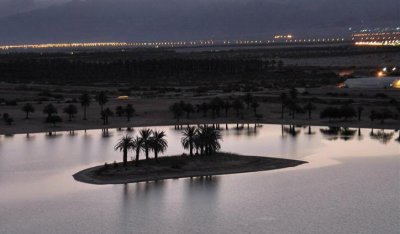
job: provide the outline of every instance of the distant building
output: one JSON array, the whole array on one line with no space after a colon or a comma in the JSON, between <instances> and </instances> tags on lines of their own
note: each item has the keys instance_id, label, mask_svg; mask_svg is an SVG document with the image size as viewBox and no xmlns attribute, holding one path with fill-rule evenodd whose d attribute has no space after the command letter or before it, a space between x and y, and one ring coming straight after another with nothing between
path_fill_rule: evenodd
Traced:
<instances>
[{"instance_id":1,"label":"distant building","mask_svg":"<svg viewBox=\"0 0 400 234\"><path fill-rule=\"evenodd\" d=\"M344 87L349 88L369 88L373 89L390 88L396 88L400 89L400 77L371 77L367 78L357 78L347 79L344 83Z\"/></svg>"},{"instance_id":2,"label":"distant building","mask_svg":"<svg viewBox=\"0 0 400 234\"><path fill-rule=\"evenodd\" d=\"M400 46L400 27L396 27L398 28L381 28L369 29L365 29L358 31L353 32L352 37L352 41L354 41L356 45L367 46L383 46L387 45L394 46Z\"/></svg>"}]
</instances>

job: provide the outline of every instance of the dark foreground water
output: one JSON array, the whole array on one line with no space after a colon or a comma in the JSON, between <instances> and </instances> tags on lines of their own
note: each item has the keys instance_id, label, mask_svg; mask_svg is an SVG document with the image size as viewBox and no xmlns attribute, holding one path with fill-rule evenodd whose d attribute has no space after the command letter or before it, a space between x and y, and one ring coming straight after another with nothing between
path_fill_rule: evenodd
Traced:
<instances>
[{"instance_id":1,"label":"dark foreground water","mask_svg":"<svg viewBox=\"0 0 400 234\"><path fill-rule=\"evenodd\" d=\"M297 233L400 233L400 143L395 140L399 133L394 131L374 132L371 137L369 129L361 129L361 136L355 131L349 132L325 131L323 127L313 127L310 135L307 128L298 128L294 131L275 125L265 125L255 131L251 129L222 131L223 137L222 150L244 154L298 159L310 162L298 167L272 171L219 176L210 178L182 179L123 185L89 185L74 181L71 174L88 167L121 159L121 153L113 151L114 143L127 131L110 130L110 137L103 137L101 131L78 132L72 136L65 132L52 137L41 134L31 134L30 139L24 135L0 136L0 233ZM183 153L180 143L181 134L171 127L157 127L167 132L169 144L168 155Z\"/></svg>"}]
</instances>

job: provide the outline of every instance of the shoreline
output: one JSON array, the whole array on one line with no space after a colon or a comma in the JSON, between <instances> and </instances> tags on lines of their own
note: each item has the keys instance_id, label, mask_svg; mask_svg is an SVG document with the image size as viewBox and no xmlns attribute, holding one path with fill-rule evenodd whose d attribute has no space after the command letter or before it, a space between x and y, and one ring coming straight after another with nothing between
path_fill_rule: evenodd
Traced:
<instances>
[{"instance_id":1,"label":"shoreline","mask_svg":"<svg viewBox=\"0 0 400 234\"><path fill-rule=\"evenodd\" d=\"M188 125L209 124L218 124L223 125L227 124L231 125L242 124L247 125L248 124L252 125L257 124L286 125L297 125L319 127L342 127L370 129L372 128L376 129L395 130L400 129L400 123L396 123L390 122L382 124L377 122L355 121L342 122L338 121L330 122L326 121L314 120L315 119L309 120L273 119L263 121L251 120L240 120L236 121L223 119L216 121L210 121L194 119L193 120L181 121L180 125L184 126ZM28 134L52 132L82 131L87 130L113 129L118 128L125 128L129 127L133 128L144 127L172 126L176 125L176 121L166 120L168 121L146 121L138 123L134 121L130 122L124 122L112 123L108 125L97 125L84 127L82 126L77 127L65 126L58 126L54 127L44 126L39 129L26 129L24 130L17 127L14 129L6 131L3 129L0 130L0 136L4 136L18 134Z\"/></svg>"},{"instance_id":2,"label":"shoreline","mask_svg":"<svg viewBox=\"0 0 400 234\"><path fill-rule=\"evenodd\" d=\"M309 162L297 160L278 158L239 155L227 153L218 153L210 156L178 156L160 157L157 164L154 159L147 160L140 160L140 166L136 167L130 162L127 170L122 168L122 163L118 163L117 167L113 169L113 165L108 165L107 168L103 165L93 167L82 170L72 176L77 181L84 183L100 185L111 184L120 184L133 183L171 179L232 174L255 172L280 169L298 166Z\"/></svg>"}]
</instances>

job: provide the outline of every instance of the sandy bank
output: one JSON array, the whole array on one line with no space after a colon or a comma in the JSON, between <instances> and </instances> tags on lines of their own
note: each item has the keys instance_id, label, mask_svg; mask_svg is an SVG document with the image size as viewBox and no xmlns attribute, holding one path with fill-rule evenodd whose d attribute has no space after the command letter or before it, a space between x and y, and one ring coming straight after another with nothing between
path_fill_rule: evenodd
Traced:
<instances>
[{"instance_id":1,"label":"sandy bank","mask_svg":"<svg viewBox=\"0 0 400 234\"><path fill-rule=\"evenodd\" d=\"M103 165L90 168L81 171L73 175L75 180L86 183L95 184L120 184L169 179L192 177L218 175L261 171L279 169L289 167L294 167L308 162L287 159L251 156L246 156L223 153L219 153L209 156L180 156L164 157L160 158L158 163L153 159L147 160L140 160L140 165L136 168L132 162L129 162L129 168L125 169L120 162L117 167L110 165L106 167Z\"/></svg>"}]
</instances>

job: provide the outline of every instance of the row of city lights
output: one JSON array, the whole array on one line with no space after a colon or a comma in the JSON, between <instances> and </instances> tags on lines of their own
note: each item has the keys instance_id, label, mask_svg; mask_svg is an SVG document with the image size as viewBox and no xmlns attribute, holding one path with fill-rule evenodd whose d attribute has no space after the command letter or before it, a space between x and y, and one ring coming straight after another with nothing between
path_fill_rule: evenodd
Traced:
<instances>
[{"instance_id":1,"label":"row of city lights","mask_svg":"<svg viewBox=\"0 0 400 234\"><path fill-rule=\"evenodd\" d=\"M78 48L107 47L153 47L157 48L162 47L174 47L197 46L224 45L234 44L235 45L260 44L283 43L296 43L319 42L342 42L346 40L343 38L313 38L311 39L302 39L280 40L236 40L232 41L228 40L218 41L210 40L188 41L166 42L136 42L132 43L124 42L108 42L86 43L61 43L39 44L15 45L6 45L0 46L0 50L27 49L38 49L61 48Z\"/></svg>"},{"instance_id":2,"label":"row of city lights","mask_svg":"<svg viewBox=\"0 0 400 234\"><path fill-rule=\"evenodd\" d=\"M385 41L365 41L355 42L355 45L360 46L400 46L400 40L393 40L389 41L387 40Z\"/></svg>"},{"instance_id":3,"label":"row of city lights","mask_svg":"<svg viewBox=\"0 0 400 234\"><path fill-rule=\"evenodd\" d=\"M374 38L376 37L367 37L365 38L363 37L359 40L393 40L391 39L395 40L398 38L396 37L391 38L393 37L386 37L388 38L384 37L380 38L381 37ZM352 40L357 40L354 38L352 38Z\"/></svg>"},{"instance_id":4,"label":"row of city lights","mask_svg":"<svg viewBox=\"0 0 400 234\"><path fill-rule=\"evenodd\" d=\"M346 38L307 38L309 39L263 40L233 40L235 41L228 40L218 41L210 40L188 41L164 42L136 42L132 43L124 42L109 42L87 43L63 43L41 44L19 45L8 45L0 46L0 50L27 49L40 49L63 48L83 48L106 47L152 47L156 48L163 47L175 47L198 46L228 45L257 45L268 44L291 43L337 43L346 41ZM385 38L373 38L365 38L369 41L359 41L355 38L351 38L355 45L362 46L373 46L400 45L400 41L395 37L391 41L391 37Z\"/></svg>"},{"instance_id":5,"label":"row of city lights","mask_svg":"<svg viewBox=\"0 0 400 234\"><path fill-rule=\"evenodd\" d=\"M359 37L374 36L378 36L393 35L400 35L400 32L381 32L377 33L361 33L353 34L353 37Z\"/></svg>"}]
</instances>

